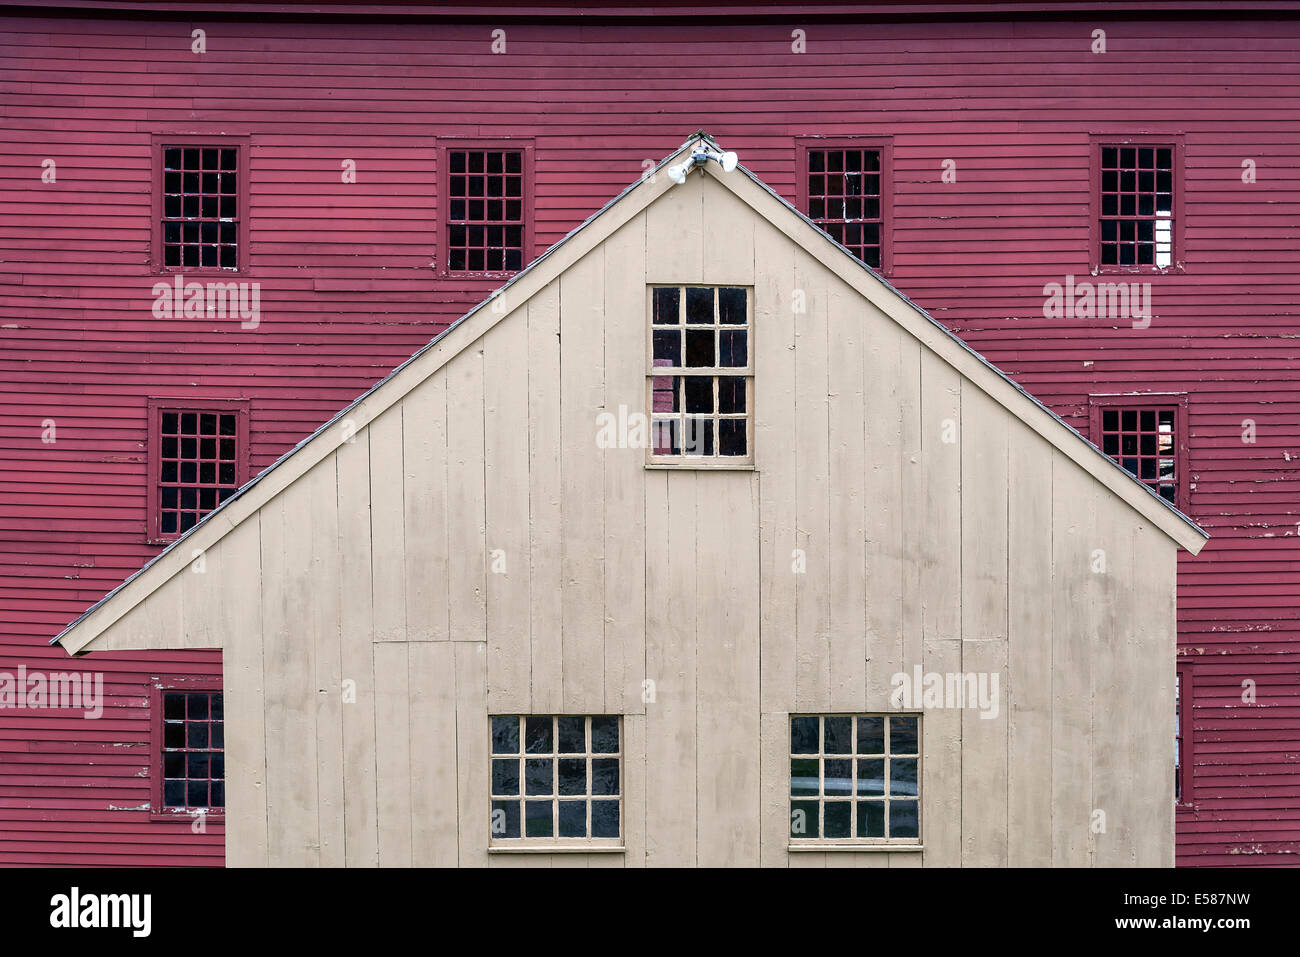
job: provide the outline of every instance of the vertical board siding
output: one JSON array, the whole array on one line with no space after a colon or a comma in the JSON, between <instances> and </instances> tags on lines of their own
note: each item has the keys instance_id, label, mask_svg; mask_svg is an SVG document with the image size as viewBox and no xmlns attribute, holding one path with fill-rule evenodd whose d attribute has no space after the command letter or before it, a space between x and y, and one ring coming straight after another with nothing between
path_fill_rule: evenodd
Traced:
<instances>
[{"instance_id":1,"label":"vertical board siding","mask_svg":"<svg viewBox=\"0 0 1300 957\"><path fill-rule=\"evenodd\" d=\"M204 577L184 567L99 639L122 652L205 630L223 646L235 715L231 730L230 863L375 866L742 866L843 867L1170 863L1174 843L1167 781L1157 781L1173 720L1143 689L1167 693L1174 638L1174 545L1132 509L714 180L696 175L679 191L673 228L655 229L656 207L633 217L528 302L518 305L440 364L431 352L422 381L279 492L210 549ZM596 442L597 414L644 394L646 281L711 211L726 222L749 220L757 259L705 257L699 276L787 289L756 312L760 469L645 469L643 449ZM996 715L953 701L923 711L923 850L789 852L789 714L919 709L890 699L896 675L926 672L997 675ZM489 715L535 712L624 714L623 853L489 854ZM447 543L449 633L440 636L442 610L416 570L429 547L406 514L446 517L430 533ZM533 346L572 367L568 379L530 389L509 374ZM192 621L256 595L255 617ZM408 616L412 583L432 621Z\"/></svg>"},{"instance_id":2,"label":"vertical board siding","mask_svg":"<svg viewBox=\"0 0 1300 957\"><path fill-rule=\"evenodd\" d=\"M1187 392L1191 512L1215 537L1196 561L1179 562L1178 653L1196 666L1194 811L1179 811L1179 864L1292 864L1300 842L1297 790L1297 552L1300 346L1291 333L1300 285L1294 227L1300 208L1299 26L1293 22L1191 19L810 24L806 54L791 52L788 23L513 24L504 56L477 23L213 22L203 56L192 54L185 20L0 18L0 62L7 82L0 173L6 245L0 287L0 667L112 673L111 711L95 724L54 710L6 716L0 731L0 863L221 863L220 824L201 835L140 812L142 740L150 682L160 673L219 674L222 660L198 624L175 654L120 653L71 662L47 639L157 552L145 540L147 398L249 398L251 471L262 469L498 285L490 279L440 278L431 266L442 254L437 136L530 137L534 145L536 255L702 125L784 196L796 197L795 136L892 136L892 281L1074 426L1086 430L1089 392ZM340 540L357 523L423 531L401 567L371 569L372 555L341 551L340 628L419 629L413 640L487 640L523 594L453 551L460 537L495 527L481 484L459 482L459 456L493 440L490 423L468 423L456 405L513 388L484 367L447 380L427 407L407 406L419 429L377 435L378 455L411 459L372 514L362 464L339 457ZM826 619L810 618L809 582L784 574L797 547L815 564L848 505L801 499L798 516L776 514L768 497L857 470L854 447L790 431L760 403L756 423L763 579L760 696L765 715L829 690L845 700L892 669L944 651L929 642L918 582L947 574L896 561L897 549L958 547L866 509L868 573L903 579L897 611L867 598L867 623L901 643L858 667L840 654L816 674L808 640L858 615L851 577L829 579ZM637 547L609 534L609 512L585 516L591 553L563 552L556 524L580 506L553 452L579 453L556 397L588 342L559 339L558 289L528 305L530 692L533 709L553 712L596 691L562 686L560 633L549 629L564 574L581 572L586 590L559 612L600 626L601 707L639 710L638 624L592 614L603 601L636 602L610 568L631 569ZM150 263L152 133L221 131L249 135L250 273L231 278L260 282L262 319L256 330L218 319L154 319ZM1089 274L1090 133L1177 132L1185 139L1183 271L1149 278L1155 319L1146 330L1113 320L1045 319L1043 284ZM863 502L893 487L896 460L905 502L923 508L916 458L934 436L916 374L889 384L863 379L864 405L900 389L901 444L868 419ZM808 314L790 315L793 265L767 261L759 282L758 369L785 402L814 388L790 351L834 305L810 298ZM374 692L345 642L339 672L358 681L358 704L342 708L344 818L370 812L350 767L373 751ZM691 281L729 245L713 226L683 229L650 267L649 281ZM1009 597L1008 666L1037 674L1052 663L1015 650L1048 623ZM857 405L856 356L830 343L836 426ZM685 188L647 212L647 224L679 222L699 195ZM518 694L522 678L488 656L488 693ZM454 442L444 462L421 450L440 419ZM1020 577L1041 585L1042 556L1009 557ZM818 462L797 472L765 450L775 444ZM714 80L704 92L682 74L682 62L706 64ZM349 864L375 860L377 838L347 848ZM629 491L609 458L599 494ZM148 624L173 634L193 582L171 616ZM622 403L604 356L606 406ZM1110 38L1104 57L1088 49L1096 26ZM1034 717L1045 704L1022 686L1019 700ZM903 343L899 363L917 372L916 345ZM867 339L865 364L894 358ZM1008 504L1013 515L1039 508L1023 495ZM56 183L40 182L43 160L56 161ZM1241 182L1245 159L1256 161L1258 182ZM770 228L756 223L754 248L762 254ZM1043 477L1011 459L1029 488Z\"/></svg>"}]
</instances>

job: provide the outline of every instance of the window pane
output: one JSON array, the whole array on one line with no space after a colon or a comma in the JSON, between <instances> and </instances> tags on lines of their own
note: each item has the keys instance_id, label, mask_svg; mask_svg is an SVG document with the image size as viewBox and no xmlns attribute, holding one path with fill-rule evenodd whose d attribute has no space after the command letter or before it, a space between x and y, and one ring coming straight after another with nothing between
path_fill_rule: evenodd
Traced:
<instances>
[{"instance_id":1,"label":"window pane","mask_svg":"<svg viewBox=\"0 0 1300 957\"><path fill-rule=\"evenodd\" d=\"M519 753L519 718L516 716L492 717L492 747L493 753L515 754Z\"/></svg>"},{"instance_id":2,"label":"window pane","mask_svg":"<svg viewBox=\"0 0 1300 957\"><path fill-rule=\"evenodd\" d=\"M615 716L600 716L591 718L592 736L592 752L597 753L617 753L619 749L619 719Z\"/></svg>"},{"instance_id":3,"label":"window pane","mask_svg":"<svg viewBox=\"0 0 1300 957\"><path fill-rule=\"evenodd\" d=\"M791 717L791 752L797 754L816 754L819 750L819 719L815 717Z\"/></svg>"},{"instance_id":4,"label":"window pane","mask_svg":"<svg viewBox=\"0 0 1300 957\"><path fill-rule=\"evenodd\" d=\"M586 753L586 719L581 716L562 716L557 718L559 745L558 750L563 753Z\"/></svg>"},{"instance_id":5,"label":"window pane","mask_svg":"<svg viewBox=\"0 0 1300 957\"><path fill-rule=\"evenodd\" d=\"M525 747L528 754L553 753L553 719L548 716L544 717L530 716L525 718Z\"/></svg>"}]
</instances>

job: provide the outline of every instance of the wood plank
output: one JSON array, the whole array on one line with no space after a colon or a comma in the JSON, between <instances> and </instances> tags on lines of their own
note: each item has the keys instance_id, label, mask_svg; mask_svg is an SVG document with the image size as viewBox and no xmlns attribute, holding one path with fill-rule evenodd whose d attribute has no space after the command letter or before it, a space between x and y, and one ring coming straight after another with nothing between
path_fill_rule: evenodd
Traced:
<instances>
[{"instance_id":1,"label":"wood plank","mask_svg":"<svg viewBox=\"0 0 1300 957\"><path fill-rule=\"evenodd\" d=\"M696 478L696 637L697 819L698 865L706 867L758 866L760 849L759 765L758 562L753 543L757 535L757 482L753 473L700 473Z\"/></svg>"},{"instance_id":2,"label":"wood plank","mask_svg":"<svg viewBox=\"0 0 1300 957\"><path fill-rule=\"evenodd\" d=\"M863 642L867 633L867 582L865 562L866 512L865 371L863 305L860 295L834 282L826 289L828 333L828 362L829 510L829 628L827 649L829 666L828 710L834 712L857 712L867 709L867 651Z\"/></svg>"},{"instance_id":3,"label":"wood plank","mask_svg":"<svg viewBox=\"0 0 1300 957\"><path fill-rule=\"evenodd\" d=\"M793 259L787 238L762 221L755 228L755 258L765 266L756 276L754 309L755 397L755 459L760 481L760 569L761 705L765 714L796 710L796 550L798 543L795 508L797 462L789 453L795 431L795 321L792 298L795 285Z\"/></svg>"},{"instance_id":4,"label":"wood plank","mask_svg":"<svg viewBox=\"0 0 1300 957\"><path fill-rule=\"evenodd\" d=\"M406 592L405 537L403 475L403 407L399 405L377 419L366 431L370 449L371 550L374 629L374 641L406 641Z\"/></svg>"},{"instance_id":5,"label":"wood plank","mask_svg":"<svg viewBox=\"0 0 1300 957\"><path fill-rule=\"evenodd\" d=\"M604 709L607 713L644 714L646 533L645 525L644 448L615 448L603 450L604 483L603 496ZM609 239L604 248L604 325L605 411L622 421L624 414L646 414L646 327L647 293L645 281L646 223L644 215L632 221Z\"/></svg>"},{"instance_id":6,"label":"wood plank","mask_svg":"<svg viewBox=\"0 0 1300 957\"><path fill-rule=\"evenodd\" d=\"M529 449L527 441L521 441L520 426L528 420L528 377L519 373L529 365L526 311L499 324L484 338L484 466L487 554L488 707L491 713L528 713L531 701L531 654L527 622L530 614L529 523Z\"/></svg>"},{"instance_id":7,"label":"wood plank","mask_svg":"<svg viewBox=\"0 0 1300 957\"><path fill-rule=\"evenodd\" d=\"M455 655L451 642L412 642L407 646L410 702L410 768L412 835L412 864L422 867L452 867L458 862L457 725Z\"/></svg>"},{"instance_id":8,"label":"wood plank","mask_svg":"<svg viewBox=\"0 0 1300 957\"><path fill-rule=\"evenodd\" d=\"M242 596L242 601L222 602L216 627L223 635L223 699L225 708L226 814L226 864L231 867L265 867L269 864L268 847L269 835L266 802L266 752L261 601L260 516L256 514L225 538L218 548L230 556L220 586L229 594Z\"/></svg>"},{"instance_id":9,"label":"wood plank","mask_svg":"<svg viewBox=\"0 0 1300 957\"><path fill-rule=\"evenodd\" d=\"M760 763L761 865L765 867L787 867L791 856L787 850L790 832L789 773L789 718L787 713L765 713L760 714Z\"/></svg>"},{"instance_id":10,"label":"wood plank","mask_svg":"<svg viewBox=\"0 0 1300 957\"><path fill-rule=\"evenodd\" d=\"M376 642L372 645L374 658L376 744L376 794L378 818L379 864L383 867L412 867L413 827L411 784L411 702L409 680L407 642Z\"/></svg>"},{"instance_id":11,"label":"wood plank","mask_svg":"<svg viewBox=\"0 0 1300 957\"><path fill-rule=\"evenodd\" d=\"M365 433L340 446L335 456L338 494L338 548L341 580L348 584L340 590L341 673L345 694L342 712L343 772L345 833L345 860L348 867L378 866L378 816L376 790L377 753L371 576L369 446Z\"/></svg>"},{"instance_id":12,"label":"wood plank","mask_svg":"<svg viewBox=\"0 0 1300 957\"><path fill-rule=\"evenodd\" d=\"M439 372L407 395L402 404L404 527L408 532L404 539L406 634L411 641L435 640L444 641L450 638L448 618L448 572L446 454L446 376Z\"/></svg>"},{"instance_id":13,"label":"wood plank","mask_svg":"<svg viewBox=\"0 0 1300 957\"><path fill-rule=\"evenodd\" d=\"M447 463L447 527L449 556L455 556L448 567L449 631L454 641L486 641L486 510L484 476L483 355L481 342L455 359L448 370Z\"/></svg>"},{"instance_id":14,"label":"wood plank","mask_svg":"<svg viewBox=\"0 0 1300 957\"><path fill-rule=\"evenodd\" d=\"M650 284L680 284L705 282L704 255L703 206L706 191L702 175L694 172L685 183L671 187L645 211L649 241L646 264L646 282Z\"/></svg>"},{"instance_id":15,"label":"wood plank","mask_svg":"<svg viewBox=\"0 0 1300 957\"><path fill-rule=\"evenodd\" d=\"M456 721L459 840L459 867L488 867L489 796L490 791L488 762L485 758L489 740L489 716L487 710L487 658L484 642L454 642L456 685Z\"/></svg>"},{"instance_id":16,"label":"wood plank","mask_svg":"<svg viewBox=\"0 0 1300 957\"><path fill-rule=\"evenodd\" d=\"M924 505L922 513L918 554L924 672L944 675L960 673L962 656L961 627L961 454L962 380L952 369L931 354L923 353L921 384L921 479ZM922 720L923 773L922 792L925 866L960 866L962 858L961 813L963 763L961 711L943 708L927 709Z\"/></svg>"},{"instance_id":17,"label":"wood plank","mask_svg":"<svg viewBox=\"0 0 1300 957\"><path fill-rule=\"evenodd\" d=\"M538 293L528 305L529 397L530 517L529 540L531 595L530 637L531 641L532 713L555 714L563 709L563 638L561 533L560 408L560 369L559 288L557 282Z\"/></svg>"},{"instance_id":18,"label":"wood plank","mask_svg":"<svg viewBox=\"0 0 1300 957\"><path fill-rule=\"evenodd\" d=\"M1003 699L1009 708L1008 745L1008 817L1011 825L1008 835L1008 865L1015 867L1046 867L1052 864L1053 810L1051 776L1044 773L1052 761L1052 602L1044 598L1051 595L1054 587L1052 535L1044 532L1053 528L1052 460L1050 447L1033 432L1015 425L1009 431L1008 518L1008 685Z\"/></svg>"},{"instance_id":19,"label":"wood plank","mask_svg":"<svg viewBox=\"0 0 1300 957\"><path fill-rule=\"evenodd\" d=\"M696 716L696 613L697 475L689 471L666 471L647 476L647 532L650 543L647 573L647 606L654 611L647 628L647 676L655 682L655 701L647 706L647 801L646 824L648 866L694 866L697 861L696 773L698 734Z\"/></svg>"},{"instance_id":20,"label":"wood plank","mask_svg":"<svg viewBox=\"0 0 1300 957\"><path fill-rule=\"evenodd\" d=\"M625 850L624 866L642 868L646 866L647 734L647 719L645 715L633 713L623 717L623 781L622 828Z\"/></svg>"},{"instance_id":21,"label":"wood plank","mask_svg":"<svg viewBox=\"0 0 1300 957\"><path fill-rule=\"evenodd\" d=\"M596 445L597 417L604 409L604 258L598 250L576 264L560 278L560 452L562 483L562 526L561 551L563 586L561 597L563 640L563 710L568 713L599 714L604 709L604 511L600 504L604 494L603 452Z\"/></svg>"},{"instance_id":22,"label":"wood plank","mask_svg":"<svg viewBox=\"0 0 1300 957\"><path fill-rule=\"evenodd\" d=\"M830 709L830 584L831 572L829 444L829 345L828 338L829 288L825 272L802 251L795 251L795 297L803 295L807 308L795 311L795 398L796 412L793 448L796 467L794 504L798 531L796 543L806 561L806 572L795 575L796 671L796 698L799 711L817 713Z\"/></svg>"}]
</instances>

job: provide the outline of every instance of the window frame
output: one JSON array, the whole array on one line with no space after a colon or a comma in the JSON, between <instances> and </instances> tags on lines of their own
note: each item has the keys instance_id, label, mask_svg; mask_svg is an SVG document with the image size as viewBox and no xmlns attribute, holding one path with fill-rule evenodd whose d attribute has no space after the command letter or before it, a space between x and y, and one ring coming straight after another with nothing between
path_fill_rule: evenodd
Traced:
<instances>
[{"instance_id":1,"label":"window frame","mask_svg":"<svg viewBox=\"0 0 1300 957\"><path fill-rule=\"evenodd\" d=\"M1194 793L1194 745L1193 726L1194 680L1193 669L1190 662L1181 661L1176 664L1176 686L1175 697L1177 705L1176 732L1177 742L1182 745L1176 769L1175 807L1180 810L1190 810L1195 808Z\"/></svg>"},{"instance_id":2,"label":"window frame","mask_svg":"<svg viewBox=\"0 0 1300 957\"><path fill-rule=\"evenodd\" d=\"M163 694L169 691L200 692L222 692L224 716L224 693L223 680L220 675L201 675L175 676L153 681L150 688L150 730L149 739L150 819L154 821L192 821L199 815L194 809L165 807L163 800L164 765L163 760L164 747ZM229 805L228 776L222 775L227 787L226 805L220 808L209 808L202 814L206 818L223 819ZM224 737L221 753L225 755ZM223 725L227 722L223 716Z\"/></svg>"},{"instance_id":3,"label":"window frame","mask_svg":"<svg viewBox=\"0 0 1300 957\"><path fill-rule=\"evenodd\" d=\"M214 133L210 134L187 133L183 134L152 133L150 146L151 172L150 276L169 276L177 275L215 277L247 276L251 274L250 262L251 258L249 210L250 206L250 172L251 136L247 134ZM239 221L237 232L237 268L232 270L219 267L169 267L164 264L163 219L163 175L164 149L169 146L223 148L237 148L239 165L237 202Z\"/></svg>"},{"instance_id":4,"label":"window frame","mask_svg":"<svg viewBox=\"0 0 1300 957\"><path fill-rule=\"evenodd\" d=\"M145 543L153 545L171 544L185 533L161 533L159 476L161 436L161 414L166 411L205 413L235 412L236 416L236 488L242 488L250 478L249 426L251 411L251 401L244 398L186 396L177 398L167 397L149 397L146 402L147 414L147 439L145 449L146 502Z\"/></svg>"},{"instance_id":5,"label":"window frame","mask_svg":"<svg viewBox=\"0 0 1300 957\"><path fill-rule=\"evenodd\" d=\"M795 137L796 161L796 189L797 207L800 213L816 224L816 220L809 215L808 172L810 150L860 149L879 149L881 156L880 162L881 188L881 267L867 267L881 275L888 276L893 274L894 186L893 167L893 135L874 134L825 136L810 134Z\"/></svg>"},{"instance_id":6,"label":"window frame","mask_svg":"<svg viewBox=\"0 0 1300 957\"><path fill-rule=\"evenodd\" d=\"M1185 193L1184 180L1186 167L1184 135L1180 133L1092 133L1089 137L1089 213L1089 261L1092 275L1155 275L1180 274L1185 272ZM1173 151L1173 200L1172 261L1170 266L1102 264L1100 223L1102 211L1101 153L1104 147L1170 147Z\"/></svg>"},{"instance_id":7,"label":"window frame","mask_svg":"<svg viewBox=\"0 0 1300 957\"><path fill-rule=\"evenodd\" d=\"M755 287L752 283L717 281L719 282L650 283L646 286L645 326L646 331L644 393L648 434L645 452L645 467L654 469L753 470L756 462L754 445L756 426L754 408L756 393L755 319L756 315ZM665 375L707 378L744 378L746 382L746 454L742 456L724 456L716 454L710 456L658 455L654 453L653 379ZM746 291L746 365L742 367L654 367L654 291L660 288L680 289L703 288L714 290L726 288L740 288ZM715 322L708 328L721 329L715 314ZM681 309L685 310L685 294L681 298ZM714 436L715 448L719 438ZM681 328L687 328L684 319ZM715 421L718 414L715 403Z\"/></svg>"},{"instance_id":8,"label":"window frame","mask_svg":"<svg viewBox=\"0 0 1300 957\"><path fill-rule=\"evenodd\" d=\"M436 232L434 246L435 273L438 278L457 280L496 280L512 278L525 269L536 259L535 234L536 206L536 182L534 157L535 141L533 137L504 138L458 137L451 136L437 138L437 195L435 201ZM450 194L450 170L449 153L456 150L522 151L523 197L523 235L521 268L517 270L452 271L449 264Z\"/></svg>"},{"instance_id":9,"label":"window frame","mask_svg":"<svg viewBox=\"0 0 1300 957\"><path fill-rule=\"evenodd\" d=\"M824 712L790 712L785 717L786 758L784 767L785 785L787 848L792 851L812 851L836 849L855 850L919 851L924 849L926 821L924 790L925 746L924 713L919 710L901 711ZM917 806L917 836L904 838L886 837L795 837L789 834L792 807L795 800L816 801L819 805L819 815L824 816L825 795L799 797L793 794L790 777L790 764L795 759L817 759L820 781L825 778L824 718L846 717L852 719L853 735L857 736L857 719L875 717L886 718L917 718L917 792L915 799ZM821 737L817 755L793 753L792 726L794 718L818 718ZM852 793L846 798L832 799L837 803L847 803L854 809L851 817L856 820L856 806L862 800L858 794ZM860 760L856 748L846 755L831 755L832 759ZM886 787L884 796L879 796L885 805L894 800ZM884 756L886 767L894 755L887 747Z\"/></svg>"},{"instance_id":10,"label":"window frame","mask_svg":"<svg viewBox=\"0 0 1300 957\"><path fill-rule=\"evenodd\" d=\"M620 853L626 850L626 765L627 749L626 726L624 714L568 713L563 712L543 713L518 713L489 714L487 725L487 773L488 853ZM587 748L591 743L591 722L593 718L615 718L618 726L619 750L615 753L586 751L581 754L574 752L560 752L558 740L552 740L552 750L536 757L557 761L566 755L586 760L588 764L587 788L583 802L588 805L588 824L590 828L590 805L594 797L602 799L591 791L590 761L612 758L618 760L619 792L616 799L607 801L618 805L619 833L618 837L562 837L554 833L550 836L530 837L526 835L526 817L524 805L529 799L526 790L524 768L520 768L518 796L493 795L492 780L492 761L518 757L521 762L528 759L524 734L527 718L550 718L554 735L558 718L579 717L584 718ZM520 837L498 837L492 833L491 823L494 803L499 800L516 800L519 805ZM495 718L520 718L520 737L518 755L500 754L494 751L492 725ZM559 791L558 780L553 774L551 795L534 795L532 800L549 800L552 804L553 823L558 820Z\"/></svg>"},{"instance_id":11,"label":"window frame","mask_svg":"<svg viewBox=\"0 0 1300 957\"><path fill-rule=\"evenodd\" d=\"M1174 410L1174 452L1176 475L1176 490L1174 506L1185 515L1190 515L1190 480L1188 472L1188 398L1186 394L1166 393L1089 394L1089 438L1093 445L1127 474L1132 474L1104 450L1102 439L1102 411L1111 408L1150 410ZM1154 493L1158 492L1141 479L1134 477Z\"/></svg>"}]
</instances>

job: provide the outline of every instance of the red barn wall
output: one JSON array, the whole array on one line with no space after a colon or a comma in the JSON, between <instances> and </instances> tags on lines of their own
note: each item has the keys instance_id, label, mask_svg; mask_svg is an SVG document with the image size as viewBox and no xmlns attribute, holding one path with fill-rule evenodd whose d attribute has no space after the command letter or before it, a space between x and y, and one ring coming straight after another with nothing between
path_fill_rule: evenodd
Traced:
<instances>
[{"instance_id":1,"label":"red barn wall","mask_svg":"<svg viewBox=\"0 0 1300 957\"><path fill-rule=\"evenodd\" d=\"M1089 392L1188 392L1191 514L1214 535L1200 557L1179 566L1180 654L1195 661L1195 812L1178 812L1178 863L1292 865L1300 848L1300 543L1300 348L1295 317L1300 285L1300 25L1293 21L1098 18L1015 22L727 23L314 23L0 18L0 183L5 250L0 265L0 669L103 669L109 706L99 722L52 710L0 715L0 864L221 863L222 831L148 819L148 687L161 673L219 673L219 654L103 655L75 664L45 643L68 622L158 551L145 543L145 397L193 394L251 399L252 471L263 468L499 284L435 278L439 217L437 135L534 138L537 252L556 241L699 127L709 130L782 195L795 199L794 137L813 133L893 136L893 282L1085 434ZM262 325L153 318L149 264L151 133L188 131L251 134L251 275L261 285ZM1151 328L1116 321L1043 319L1044 284L1089 274L1090 133L1181 132L1185 143L1185 272L1153 277ZM192 28L207 30L207 53L190 52ZM491 29L506 29L507 53L491 53ZM807 30L807 53L791 52L792 29ZM57 161L57 184L41 184L44 159ZM1258 183L1242 183L1242 160L1256 160ZM1242 680L1257 682L1257 703L1241 702ZM1096 28L1107 31L1107 53L1090 52ZM357 183L342 183L343 160L357 161ZM1257 442L1242 443L1243 419L1256 421ZM939 181L946 159L956 161L957 182ZM50 418L58 441L40 441Z\"/></svg>"}]
</instances>

